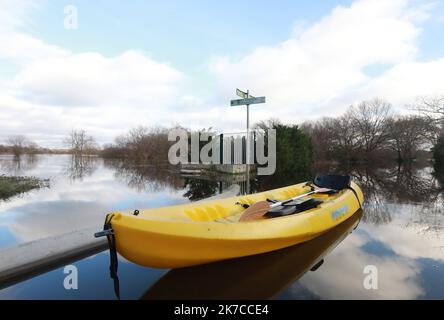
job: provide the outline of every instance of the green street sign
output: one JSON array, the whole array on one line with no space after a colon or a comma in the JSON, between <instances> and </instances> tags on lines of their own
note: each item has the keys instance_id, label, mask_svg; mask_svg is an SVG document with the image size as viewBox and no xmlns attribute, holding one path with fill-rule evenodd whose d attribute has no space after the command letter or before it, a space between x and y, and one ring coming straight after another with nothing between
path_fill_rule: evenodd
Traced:
<instances>
[{"instance_id":1,"label":"green street sign","mask_svg":"<svg viewBox=\"0 0 444 320\"><path fill-rule=\"evenodd\" d=\"M237 89L236 90L236 95L242 98L243 99L254 98L254 97L245 92L241 91L243 90Z\"/></svg>"}]
</instances>

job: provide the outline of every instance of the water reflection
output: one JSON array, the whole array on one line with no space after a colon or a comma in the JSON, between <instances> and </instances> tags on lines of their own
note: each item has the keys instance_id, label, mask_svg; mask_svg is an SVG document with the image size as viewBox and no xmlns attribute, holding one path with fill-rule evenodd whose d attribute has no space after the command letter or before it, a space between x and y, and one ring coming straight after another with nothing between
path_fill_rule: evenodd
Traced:
<instances>
[{"instance_id":1,"label":"water reflection","mask_svg":"<svg viewBox=\"0 0 444 320\"><path fill-rule=\"evenodd\" d=\"M97 157L91 156L72 155L71 160L67 165L65 173L68 178L72 181L77 181L75 180L83 181L84 178L92 175L97 168L99 159Z\"/></svg>"},{"instance_id":2,"label":"water reflection","mask_svg":"<svg viewBox=\"0 0 444 320\"><path fill-rule=\"evenodd\" d=\"M78 229L88 228L96 226L99 230L106 213L117 210L134 209L172 205L187 202L183 195L184 191L182 179L177 175L175 179L170 175L164 175L163 171L154 169L146 170L136 170L117 165L113 167L104 164L103 160L95 157L72 157L68 155L38 155L33 162L24 156L19 160L7 155L0 155L0 174L15 175L30 175L45 179L50 179L51 189L39 189L11 199L6 203L0 203L0 248L74 231ZM149 186L153 180L156 188L134 188L133 177L141 175L144 186Z\"/></svg>"},{"instance_id":3,"label":"water reflection","mask_svg":"<svg viewBox=\"0 0 444 320\"><path fill-rule=\"evenodd\" d=\"M434 174L434 176L437 180L441 188L440 187L441 192L444 192L444 164L439 164L435 163L433 168L434 168L433 176Z\"/></svg>"},{"instance_id":4,"label":"water reflection","mask_svg":"<svg viewBox=\"0 0 444 320\"><path fill-rule=\"evenodd\" d=\"M114 175L117 180L123 182L129 187L141 192L145 191L154 192L167 188L172 188L176 190L183 189L183 180L178 173L175 168L167 163L163 164L156 164L156 165L148 163L144 164L121 161L122 160L104 160L105 167L114 170Z\"/></svg>"},{"instance_id":5,"label":"water reflection","mask_svg":"<svg viewBox=\"0 0 444 320\"><path fill-rule=\"evenodd\" d=\"M254 173L250 173L250 184L247 183L247 175L243 173L232 174L210 171L203 174L201 173L194 174L186 173L181 173L181 175L185 180L185 185L188 190L185 196L189 198L192 201L201 200L205 198L219 193L223 193L224 191L229 189L234 185L238 185L240 190L239 194L247 194L256 192L257 188L257 179Z\"/></svg>"},{"instance_id":6,"label":"water reflection","mask_svg":"<svg viewBox=\"0 0 444 320\"><path fill-rule=\"evenodd\" d=\"M442 287L442 280L436 281L444 276L444 267L443 252L435 249L429 250L430 246L442 245L443 241L427 241L425 237L419 236L410 228L406 228L396 223L380 226L363 223L352 237L339 246L329 260L327 265L314 274L308 273L296 284L289 288L280 298L295 299L303 297L308 292L323 299L403 299L442 298L444 294L444 287ZM369 265L377 267L378 273L378 290L368 290L363 286L364 274L364 268Z\"/></svg>"},{"instance_id":7,"label":"water reflection","mask_svg":"<svg viewBox=\"0 0 444 320\"><path fill-rule=\"evenodd\" d=\"M208 180L200 179L185 178L185 185L187 190L184 196L188 198L191 201L195 201L204 199L212 196L216 194L220 189L220 182Z\"/></svg>"},{"instance_id":8,"label":"water reflection","mask_svg":"<svg viewBox=\"0 0 444 320\"><path fill-rule=\"evenodd\" d=\"M39 156L34 154L27 155L16 156L10 155L3 155L0 164L0 169L4 174L12 176L21 176L26 175L26 172L33 170L36 168L39 162Z\"/></svg>"},{"instance_id":9,"label":"water reflection","mask_svg":"<svg viewBox=\"0 0 444 320\"><path fill-rule=\"evenodd\" d=\"M324 260L328 258L327 254L343 241L357 225L363 213L359 211L348 220L319 237L308 242L288 248L265 254L225 261L199 266L172 270L160 279L143 295L142 299L179 299L183 300L190 299L269 299L273 297L295 281L311 268L314 272L320 267Z\"/></svg>"},{"instance_id":10,"label":"water reflection","mask_svg":"<svg viewBox=\"0 0 444 320\"><path fill-rule=\"evenodd\" d=\"M303 171L305 172L286 170L277 168L275 173L270 176L259 176L252 181L251 192L256 192L274 189L303 182L308 181L314 177L310 171Z\"/></svg>"},{"instance_id":11,"label":"water reflection","mask_svg":"<svg viewBox=\"0 0 444 320\"><path fill-rule=\"evenodd\" d=\"M444 169L416 164L412 166L361 167L339 168L329 164L315 171L351 173L364 190L366 197L364 214L357 230L328 255L324 264L315 272L303 273L318 261L314 253L324 251L322 247L307 249L288 248L285 254L277 252L268 255L253 257L196 268L192 277L186 278L190 271L186 269L169 271L165 278L160 278L166 270L145 269L123 261L119 272L122 282L124 298L138 298L147 290L145 298L162 298L168 295L194 297L272 297L286 299L395 298L406 299L429 298L444 298L444 208L443 203ZM0 155L0 174L35 176L51 180L51 189L36 190L6 203L0 203L0 248L96 225L100 229L105 213L116 210L166 206L193 201L229 188L231 184L246 184L241 175L224 178L215 176L195 177L182 177L170 166L137 165L94 158L78 163L69 156L37 156L33 159L23 157L19 160L12 157ZM82 286L74 298L113 298L114 294L108 276L108 264L107 253L79 261L80 274L91 282ZM44 275L0 292L0 298L73 298L62 286L63 270L56 270L52 275ZM296 174L286 179L286 175L254 178L251 182L252 193L303 181L307 178ZM377 265L380 277L380 288L376 291L367 291L363 286L363 268L367 265ZM158 280L156 286L147 287Z\"/></svg>"},{"instance_id":12,"label":"water reflection","mask_svg":"<svg viewBox=\"0 0 444 320\"><path fill-rule=\"evenodd\" d=\"M383 167L375 167L371 165L351 166L346 166L329 163L318 164L315 170L319 172L336 172L351 175L354 179L361 187L365 195L365 201L364 206L366 213L364 220L371 223L378 224L389 224L392 220L392 216L393 207L399 207L402 205L415 205L419 207L423 215L438 214L444 214L444 196L443 171L439 171L438 168L432 168L429 163L416 163L409 165L392 165L388 164Z\"/></svg>"},{"instance_id":13,"label":"water reflection","mask_svg":"<svg viewBox=\"0 0 444 320\"><path fill-rule=\"evenodd\" d=\"M384 169L376 168L358 168L351 171L351 173L357 181L359 181L365 192L369 195L371 200L377 194L382 195L385 199L402 203L411 202L426 202L435 201L439 196L441 188L437 182L435 177L429 170L429 168L411 167L406 167L397 167Z\"/></svg>"},{"instance_id":14,"label":"water reflection","mask_svg":"<svg viewBox=\"0 0 444 320\"><path fill-rule=\"evenodd\" d=\"M412 167L399 167L382 169L364 168L354 169L351 173L354 178L359 182L366 196L366 221L377 224L384 223L388 223L392 220L390 212L392 204L420 204L422 211L434 211L437 213L443 212L443 198L442 187L437 180L428 167L424 168Z\"/></svg>"}]
</instances>

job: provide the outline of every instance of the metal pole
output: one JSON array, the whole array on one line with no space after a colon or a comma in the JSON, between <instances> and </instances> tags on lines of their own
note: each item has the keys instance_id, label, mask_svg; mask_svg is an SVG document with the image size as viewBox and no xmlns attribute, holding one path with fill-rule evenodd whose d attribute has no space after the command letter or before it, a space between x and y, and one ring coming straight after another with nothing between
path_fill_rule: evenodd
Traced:
<instances>
[{"instance_id":1,"label":"metal pole","mask_svg":"<svg viewBox=\"0 0 444 320\"><path fill-rule=\"evenodd\" d=\"M247 103L247 131L246 156L246 168L247 174L246 172L247 184L247 188L246 193L249 194L250 192L250 172L249 168L250 158L250 149L249 130L249 121L250 123L249 114L249 106ZM249 98L249 90L247 90L247 98Z\"/></svg>"}]
</instances>

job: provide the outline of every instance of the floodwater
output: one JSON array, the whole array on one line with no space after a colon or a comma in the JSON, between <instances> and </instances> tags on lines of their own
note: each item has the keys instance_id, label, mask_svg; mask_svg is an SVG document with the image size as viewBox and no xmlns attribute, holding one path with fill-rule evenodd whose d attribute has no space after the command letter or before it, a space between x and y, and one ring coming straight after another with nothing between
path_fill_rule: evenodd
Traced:
<instances>
[{"instance_id":1,"label":"floodwater","mask_svg":"<svg viewBox=\"0 0 444 320\"><path fill-rule=\"evenodd\" d=\"M444 299L444 175L430 166L417 167L357 168L349 170L364 190L367 199L363 209L341 225L312 241L276 252L201 266L176 270L161 270L140 267L120 258L119 263L120 290L122 299L206 299L210 298L300 299ZM0 250L18 244L93 226L101 229L105 213L121 209L133 209L178 204L201 199L217 193L230 184L209 179L185 179L165 166L130 166L117 162L95 158L75 159L65 155L25 157L18 162L10 156L0 155L0 175L34 176L50 180L49 188L40 189L0 202ZM78 268L78 290L64 289L64 268L59 268L25 281L0 290L0 299L115 299L113 283L109 276L109 252L103 252L73 263ZM252 183L255 190L268 189L272 180L274 187L287 185L289 181L277 181L269 178L264 181L258 180Z\"/></svg>"}]
</instances>

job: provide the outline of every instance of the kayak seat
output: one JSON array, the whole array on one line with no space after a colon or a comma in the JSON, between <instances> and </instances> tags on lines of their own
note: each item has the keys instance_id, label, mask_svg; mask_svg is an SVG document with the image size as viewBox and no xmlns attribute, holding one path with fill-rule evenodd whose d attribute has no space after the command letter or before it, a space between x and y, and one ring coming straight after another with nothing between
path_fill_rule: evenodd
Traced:
<instances>
[{"instance_id":1,"label":"kayak seat","mask_svg":"<svg viewBox=\"0 0 444 320\"><path fill-rule=\"evenodd\" d=\"M295 202L289 202L280 206L270 209L265 215L266 218L274 218L292 215L307 211L317 207L324 202L319 199L312 198L302 202L297 203Z\"/></svg>"},{"instance_id":2,"label":"kayak seat","mask_svg":"<svg viewBox=\"0 0 444 320\"><path fill-rule=\"evenodd\" d=\"M314 178L313 182L315 186L322 188L326 188L335 190L339 191L350 188L351 182L351 178L352 177L348 176L328 174L326 175L318 175Z\"/></svg>"}]
</instances>

